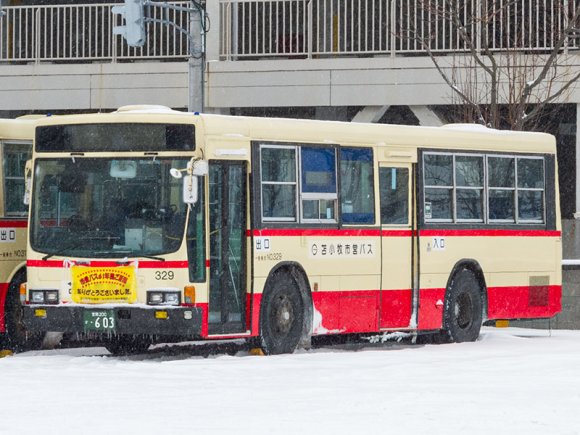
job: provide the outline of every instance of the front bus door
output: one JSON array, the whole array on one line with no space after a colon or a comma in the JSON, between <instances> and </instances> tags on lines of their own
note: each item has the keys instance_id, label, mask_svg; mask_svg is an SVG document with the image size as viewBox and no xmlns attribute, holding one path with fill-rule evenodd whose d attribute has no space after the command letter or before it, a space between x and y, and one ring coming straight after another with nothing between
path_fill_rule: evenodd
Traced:
<instances>
[{"instance_id":1,"label":"front bus door","mask_svg":"<svg viewBox=\"0 0 580 435\"><path fill-rule=\"evenodd\" d=\"M381 302L380 317L380 329L405 329L410 327L413 303L412 285L413 279L413 243L412 220L413 211L412 165L403 163L380 163L379 171L382 247Z\"/></svg>"},{"instance_id":2,"label":"front bus door","mask_svg":"<svg viewBox=\"0 0 580 435\"><path fill-rule=\"evenodd\" d=\"M246 271L245 245L246 217L246 162L234 161L209 161L209 216L210 272L209 295L209 326L208 331L210 335L245 332L246 328L245 316L246 310Z\"/></svg>"}]
</instances>

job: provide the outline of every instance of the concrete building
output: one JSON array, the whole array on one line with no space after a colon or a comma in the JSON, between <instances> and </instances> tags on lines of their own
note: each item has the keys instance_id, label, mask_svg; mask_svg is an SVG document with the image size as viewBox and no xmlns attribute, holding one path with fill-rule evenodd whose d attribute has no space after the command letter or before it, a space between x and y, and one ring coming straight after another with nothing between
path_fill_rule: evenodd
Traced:
<instances>
[{"instance_id":1,"label":"concrete building","mask_svg":"<svg viewBox=\"0 0 580 435\"><path fill-rule=\"evenodd\" d=\"M385 0L206 0L204 83L203 88L204 110L208 112L319 118L349 121L388 122L439 125L446 121L441 117L458 101L424 48L426 42L442 69L452 75L455 69L472 69L475 75L480 74L477 67L467 65L470 57L458 36L462 28L438 18L438 11L420 10L417 1ZM7 117L34 112L109 111L126 104L161 104L182 110L188 107L189 40L179 29L157 23L147 24L148 38L144 48L129 48L121 37L112 35L112 27L120 22L111 13L112 2L88 1L81 5L74 1L0 0L6 14L0 18L0 116ZM552 0L510 2L510 9L494 15L480 33L487 35L486 45L509 64L509 53L520 47L530 57L549 52L559 31L566 25L567 14L557 6L568 2ZM550 120L550 131L558 135L562 211L565 222L565 258L580 258L580 228L576 229L576 217L580 215L580 176L576 176L580 152L579 118L580 88L572 86L558 102L561 110ZM580 292L574 270L565 273L565 311L551 325L557 327L580 326ZM568 72L580 71L579 40L569 39L561 50L562 64ZM150 10L152 19L166 18L186 29L190 19L185 12L164 12L158 7ZM493 3L486 0L459 2L474 12ZM566 81L560 75L551 85L561 87ZM470 25L481 26L482 20L473 20ZM188 1L174 3L186 7ZM477 97L485 103L486 95Z\"/></svg>"}]
</instances>

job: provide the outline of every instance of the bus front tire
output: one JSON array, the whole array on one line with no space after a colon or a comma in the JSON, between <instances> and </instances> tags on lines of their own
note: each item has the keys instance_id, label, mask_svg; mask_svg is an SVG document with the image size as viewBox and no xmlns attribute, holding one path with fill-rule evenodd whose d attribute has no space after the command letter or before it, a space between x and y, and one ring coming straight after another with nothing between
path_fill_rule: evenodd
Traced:
<instances>
[{"instance_id":1,"label":"bus front tire","mask_svg":"<svg viewBox=\"0 0 580 435\"><path fill-rule=\"evenodd\" d=\"M481 287L475 275L469 269L463 269L455 275L446 297L445 308L443 323L443 334L445 341L458 343L476 341L479 335L482 323L482 304Z\"/></svg>"},{"instance_id":2,"label":"bus front tire","mask_svg":"<svg viewBox=\"0 0 580 435\"><path fill-rule=\"evenodd\" d=\"M288 272L279 272L268 287L262 299L262 305L260 323L260 345L266 355L292 353L297 347L301 337L304 319L304 303L296 282Z\"/></svg>"},{"instance_id":3,"label":"bus front tire","mask_svg":"<svg viewBox=\"0 0 580 435\"><path fill-rule=\"evenodd\" d=\"M23 315L22 306L20 300L20 284L26 281L26 276L24 272L20 272L12 281L9 286L4 306L5 314L5 325L6 331L2 338L2 345L6 348L15 351L23 351L39 349L41 347L45 334L43 333L34 333L27 331L23 323Z\"/></svg>"}]
</instances>

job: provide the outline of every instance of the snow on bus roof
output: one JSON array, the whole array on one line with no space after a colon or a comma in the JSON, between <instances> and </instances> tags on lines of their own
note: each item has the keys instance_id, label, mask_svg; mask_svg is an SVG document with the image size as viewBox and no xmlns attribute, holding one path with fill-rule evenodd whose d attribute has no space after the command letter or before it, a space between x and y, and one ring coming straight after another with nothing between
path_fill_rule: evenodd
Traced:
<instances>
[{"instance_id":1,"label":"snow on bus roof","mask_svg":"<svg viewBox=\"0 0 580 435\"><path fill-rule=\"evenodd\" d=\"M462 123L453 123L451 124L445 124L440 128L455 130L459 130L463 131L483 133L502 134L515 134L538 133L536 132L521 131L507 130L501 130L488 127L480 124Z\"/></svg>"},{"instance_id":2,"label":"snow on bus roof","mask_svg":"<svg viewBox=\"0 0 580 435\"><path fill-rule=\"evenodd\" d=\"M142 113L165 114L170 113L181 114L185 114L188 112L183 112L177 111L169 107L161 105L148 105L144 104L142 105L127 105L119 107L114 113Z\"/></svg>"}]
</instances>

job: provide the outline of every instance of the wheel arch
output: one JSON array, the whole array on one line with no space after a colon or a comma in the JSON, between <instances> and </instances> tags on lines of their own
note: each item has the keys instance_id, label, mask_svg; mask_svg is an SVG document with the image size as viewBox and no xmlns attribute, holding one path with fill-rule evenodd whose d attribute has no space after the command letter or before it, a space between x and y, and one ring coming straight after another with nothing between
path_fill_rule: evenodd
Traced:
<instances>
[{"instance_id":1,"label":"wheel arch","mask_svg":"<svg viewBox=\"0 0 580 435\"><path fill-rule=\"evenodd\" d=\"M300 343L301 346L308 346L312 332L313 316L313 305L311 289L308 277L304 269L300 263L291 261L286 261L277 264L270 272L266 280L264 288L264 292L268 292L272 283L280 273L288 273L292 278L297 286L301 296L305 312ZM260 325L263 313L263 305L260 308Z\"/></svg>"},{"instance_id":2,"label":"wheel arch","mask_svg":"<svg viewBox=\"0 0 580 435\"><path fill-rule=\"evenodd\" d=\"M15 280L21 276L25 276L23 277L26 278L26 263L22 263L15 267L9 276L8 280L7 281L10 286Z\"/></svg>"},{"instance_id":3,"label":"wheel arch","mask_svg":"<svg viewBox=\"0 0 580 435\"><path fill-rule=\"evenodd\" d=\"M468 270L472 272L476 278L480 286L480 292L482 303L482 314L484 322L487 318L487 286L483 269L477 260L468 258L458 261L453 267L448 279L446 289L446 298L456 275L463 270Z\"/></svg>"}]
</instances>

